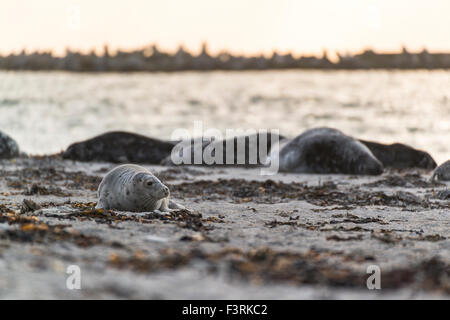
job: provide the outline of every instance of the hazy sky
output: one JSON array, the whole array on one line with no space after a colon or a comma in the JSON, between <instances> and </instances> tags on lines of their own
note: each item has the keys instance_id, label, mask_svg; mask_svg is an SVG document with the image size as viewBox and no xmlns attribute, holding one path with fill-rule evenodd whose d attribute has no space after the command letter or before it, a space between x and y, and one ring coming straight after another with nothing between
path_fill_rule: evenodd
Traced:
<instances>
[{"instance_id":1,"label":"hazy sky","mask_svg":"<svg viewBox=\"0 0 450 320\"><path fill-rule=\"evenodd\" d=\"M130 49L156 42L164 49L173 50L180 44L196 52L202 41L208 41L212 53L225 49L240 53L270 52L274 49L304 53L320 53L325 47L331 51L357 51L369 46L378 50L399 50L403 44L415 51L427 46L431 51L450 50L450 0L231 0L16 0L12 1L3 0L0 13L0 53L22 50L52 49L61 54L66 46L86 50L95 47L100 49L106 42L113 48L121 47Z\"/></svg>"}]
</instances>

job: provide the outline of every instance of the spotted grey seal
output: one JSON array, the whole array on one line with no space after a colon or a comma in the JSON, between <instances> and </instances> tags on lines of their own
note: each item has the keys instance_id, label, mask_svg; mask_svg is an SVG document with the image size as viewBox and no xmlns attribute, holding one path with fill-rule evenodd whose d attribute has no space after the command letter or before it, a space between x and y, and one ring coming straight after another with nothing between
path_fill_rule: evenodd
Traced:
<instances>
[{"instance_id":1,"label":"spotted grey seal","mask_svg":"<svg viewBox=\"0 0 450 320\"><path fill-rule=\"evenodd\" d=\"M19 156L19 148L15 140L14 140L10 137L4 133L0 131L0 159L8 159Z\"/></svg>"},{"instance_id":2,"label":"spotted grey seal","mask_svg":"<svg viewBox=\"0 0 450 320\"><path fill-rule=\"evenodd\" d=\"M432 181L436 179L442 181L450 181L450 160L448 160L435 169L431 178Z\"/></svg>"},{"instance_id":3,"label":"spotted grey seal","mask_svg":"<svg viewBox=\"0 0 450 320\"><path fill-rule=\"evenodd\" d=\"M371 152L365 145L353 138L344 134L338 130L330 128L315 128L306 131L295 138L286 142L280 146L279 151L271 152L270 157L279 156L279 171L302 173L318 173L322 174L329 173L357 174L377 175L383 173L383 165Z\"/></svg>"},{"instance_id":4,"label":"spotted grey seal","mask_svg":"<svg viewBox=\"0 0 450 320\"><path fill-rule=\"evenodd\" d=\"M211 137L200 137L188 140L179 141L172 151L177 153L176 155L180 161L185 159L189 159L188 163L184 162L178 163L173 162L172 156L169 156L160 163L164 165L182 165L186 164L208 166L233 166L252 167L259 166L266 163L267 156L272 146L280 140L286 139L284 136L270 132L259 132L252 134L232 137L227 139L216 140ZM205 153L211 156L211 163L202 156ZM222 155L216 155L216 150L222 150ZM198 153L198 158L195 157L195 153ZM228 150L227 146L231 148Z\"/></svg>"},{"instance_id":5,"label":"spotted grey seal","mask_svg":"<svg viewBox=\"0 0 450 320\"><path fill-rule=\"evenodd\" d=\"M169 199L170 193L169 188L166 186L148 170L140 166L131 164L124 164L113 169L106 174L99 186L98 191L98 203L96 208L109 209L114 209L122 211L142 212L153 211L158 211L167 212L173 209L183 209L185 208Z\"/></svg>"},{"instance_id":6,"label":"spotted grey seal","mask_svg":"<svg viewBox=\"0 0 450 320\"><path fill-rule=\"evenodd\" d=\"M64 159L68 159L82 161L104 161L116 163L126 163L131 162L135 163L158 164L165 158L170 155L172 149L175 143L147 137L142 135L127 132L115 131L103 134L87 140L72 144L64 151L62 155Z\"/></svg>"},{"instance_id":7,"label":"spotted grey seal","mask_svg":"<svg viewBox=\"0 0 450 320\"><path fill-rule=\"evenodd\" d=\"M405 144L397 143L387 145L375 142L358 139L360 142L367 146L375 157L382 162L383 166L398 169L404 169L417 168L431 170L438 166L431 156L427 152L415 149Z\"/></svg>"}]
</instances>

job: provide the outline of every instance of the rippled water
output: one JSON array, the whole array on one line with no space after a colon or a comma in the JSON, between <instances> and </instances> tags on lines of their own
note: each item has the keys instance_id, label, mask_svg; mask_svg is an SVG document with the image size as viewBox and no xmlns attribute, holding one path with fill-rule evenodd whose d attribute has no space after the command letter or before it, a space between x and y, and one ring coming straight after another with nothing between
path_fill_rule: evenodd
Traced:
<instances>
[{"instance_id":1,"label":"rippled water","mask_svg":"<svg viewBox=\"0 0 450 320\"><path fill-rule=\"evenodd\" d=\"M156 73L112 74L80 74L56 72L0 72L0 129L15 138L23 151L38 154L58 152L74 141L91 137L109 130L127 130L159 138L169 138L175 128L193 129L194 121L203 121L205 127L223 130L230 128L276 128L284 135L294 136L311 127L322 126L335 127L353 136L389 143L398 141L429 151L438 163L450 158L450 71L349 71L335 72L305 71L265 71L261 72Z\"/></svg>"}]
</instances>

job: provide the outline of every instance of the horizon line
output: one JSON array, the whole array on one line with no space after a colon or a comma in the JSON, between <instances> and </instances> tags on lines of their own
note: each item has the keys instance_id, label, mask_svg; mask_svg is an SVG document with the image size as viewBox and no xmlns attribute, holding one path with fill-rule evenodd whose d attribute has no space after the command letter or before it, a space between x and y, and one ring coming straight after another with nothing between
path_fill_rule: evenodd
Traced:
<instances>
[{"instance_id":1,"label":"horizon line","mask_svg":"<svg viewBox=\"0 0 450 320\"><path fill-rule=\"evenodd\" d=\"M422 46L420 50L409 50L407 46L401 44L400 49L378 50L373 46L364 46L356 50L347 50L349 49L338 50L322 48L321 53L308 51L302 52L298 50L290 49L281 49L273 48L271 51L265 50L250 52L241 52L230 49L222 49L209 51L207 42L201 42L199 50L186 49L186 45L180 44L174 49L165 48L154 42L146 45L129 47L112 46L106 43L89 49L82 49L69 46L66 46L62 54L57 54L58 48L51 48L29 49L25 47L6 51L0 49L0 56L4 57L6 56L22 54L24 51L27 55L37 53L39 54L48 53L55 57L62 57L66 56L67 52L86 54L94 53L101 56L105 54L105 48L108 48L109 54L116 54L120 51L121 52L129 53L137 51L142 51L150 48L155 47L161 52L171 54L175 54L181 49L194 56L202 53L204 46L209 55L229 54L234 56L251 57L256 57L260 56L269 57L276 53L278 54L287 55L291 54L293 57L314 56L314 57L328 55L333 57L353 55L357 55L368 51L372 51L379 54L394 54L403 52L405 50L410 53L415 53L426 52L434 54L441 53L446 54L450 54L450 49L446 50L433 49Z\"/></svg>"}]
</instances>

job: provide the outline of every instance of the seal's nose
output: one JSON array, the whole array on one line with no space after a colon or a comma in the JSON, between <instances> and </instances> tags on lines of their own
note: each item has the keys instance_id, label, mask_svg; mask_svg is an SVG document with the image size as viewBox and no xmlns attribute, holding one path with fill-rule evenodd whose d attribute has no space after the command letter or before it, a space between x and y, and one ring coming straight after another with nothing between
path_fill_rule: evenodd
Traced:
<instances>
[{"instance_id":1,"label":"seal's nose","mask_svg":"<svg viewBox=\"0 0 450 320\"><path fill-rule=\"evenodd\" d=\"M167 197L168 196L170 192L168 187L165 187L164 189L164 193Z\"/></svg>"}]
</instances>

